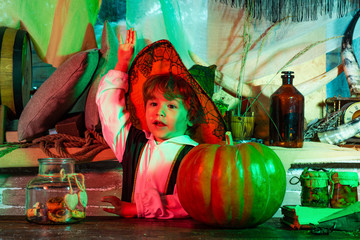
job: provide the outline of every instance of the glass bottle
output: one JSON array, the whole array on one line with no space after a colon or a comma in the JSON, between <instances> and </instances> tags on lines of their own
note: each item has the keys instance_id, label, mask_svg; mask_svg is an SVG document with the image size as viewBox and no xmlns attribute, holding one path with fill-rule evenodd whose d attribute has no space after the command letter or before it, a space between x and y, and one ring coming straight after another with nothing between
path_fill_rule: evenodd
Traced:
<instances>
[{"instance_id":1,"label":"glass bottle","mask_svg":"<svg viewBox=\"0 0 360 240\"><path fill-rule=\"evenodd\" d=\"M304 134L304 97L293 85L293 80L294 76L292 71L282 71L282 86L271 95L270 102L269 144L273 146L278 146L292 148L300 148L303 146Z\"/></svg>"},{"instance_id":2,"label":"glass bottle","mask_svg":"<svg viewBox=\"0 0 360 240\"><path fill-rule=\"evenodd\" d=\"M78 222L84 219L87 202L87 197L83 175L74 173L74 159L58 158L43 158L38 160L39 164L39 172L37 176L29 181L26 188L26 201L25 205L26 215L26 221L42 224L66 224Z\"/></svg>"}]
</instances>

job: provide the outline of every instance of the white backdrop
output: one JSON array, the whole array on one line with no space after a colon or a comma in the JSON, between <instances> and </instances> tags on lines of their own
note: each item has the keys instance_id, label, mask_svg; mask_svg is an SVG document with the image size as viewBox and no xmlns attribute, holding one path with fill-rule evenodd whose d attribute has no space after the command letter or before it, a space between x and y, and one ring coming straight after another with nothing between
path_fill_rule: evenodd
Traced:
<instances>
[{"instance_id":1,"label":"white backdrop","mask_svg":"<svg viewBox=\"0 0 360 240\"><path fill-rule=\"evenodd\" d=\"M207 62L211 64L216 64L222 71L235 78L239 77L241 57L243 49L242 37L245 19L243 10L220 3L206 0L184 0L180 1L172 0L140 0L136 1L130 0L127 4L127 25L136 29L141 42L138 46L137 51L141 50L144 45L163 38L169 39L177 49L186 65L190 68L193 63L188 54L188 50L193 51ZM296 54L309 45L325 39L342 35L355 12L341 18L336 18L334 13L332 18L325 16L320 17L315 21L299 22L283 21L270 32L258 58L260 44L250 51L246 63L246 76L251 77L255 72L255 78L259 78L276 72ZM342 38L338 38L316 46L295 61L292 65L297 65L326 54L340 47ZM254 41L273 23L265 20L254 20L249 33ZM357 26L355 39L359 37L359 26Z\"/></svg>"}]
</instances>

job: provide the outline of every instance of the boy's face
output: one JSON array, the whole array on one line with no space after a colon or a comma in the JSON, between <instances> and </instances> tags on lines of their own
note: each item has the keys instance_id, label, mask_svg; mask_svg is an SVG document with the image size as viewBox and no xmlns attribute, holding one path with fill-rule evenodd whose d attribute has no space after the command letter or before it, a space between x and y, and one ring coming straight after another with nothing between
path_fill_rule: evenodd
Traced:
<instances>
[{"instance_id":1,"label":"boy's face","mask_svg":"<svg viewBox=\"0 0 360 240\"><path fill-rule=\"evenodd\" d=\"M162 92L158 91L154 93L154 98L147 101L145 113L147 125L150 131L154 136L156 141L161 142L171 138L179 136L184 135L188 127L193 125L188 118L188 110L186 109L182 99L176 98L172 100L168 100L164 97Z\"/></svg>"}]
</instances>

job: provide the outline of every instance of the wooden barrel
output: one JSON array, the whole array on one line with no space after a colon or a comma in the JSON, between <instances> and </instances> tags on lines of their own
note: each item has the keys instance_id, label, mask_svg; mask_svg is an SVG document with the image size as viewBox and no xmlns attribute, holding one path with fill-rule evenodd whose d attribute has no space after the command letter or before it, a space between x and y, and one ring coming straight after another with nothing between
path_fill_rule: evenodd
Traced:
<instances>
[{"instance_id":1,"label":"wooden barrel","mask_svg":"<svg viewBox=\"0 0 360 240\"><path fill-rule=\"evenodd\" d=\"M20 114L27 103L30 99L30 92L32 88L32 61L30 40L26 31L4 27L0 27L0 100L0 104L8 107L12 111L16 118L19 118Z\"/></svg>"}]
</instances>

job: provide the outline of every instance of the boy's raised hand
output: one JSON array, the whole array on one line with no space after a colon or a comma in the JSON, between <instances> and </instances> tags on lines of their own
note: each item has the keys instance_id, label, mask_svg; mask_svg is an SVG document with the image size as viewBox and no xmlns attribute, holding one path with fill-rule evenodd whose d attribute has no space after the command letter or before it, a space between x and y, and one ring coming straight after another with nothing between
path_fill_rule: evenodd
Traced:
<instances>
[{"instance_id":1,"label":"boy's raised hand","mask_svg":"<svg viewBox=\"0 0 360 240\"><path fill-rule=\"evenodd\" d=\"M133 218L137 217L137 213L136 204L123 201L122 201L118 198L114 196L104 196L101 200L102 202L106 202L110 203L115 207L113 208L103 208L104 211L111 213L116 214L122 217L127 218Z\"/></svg>"},{"instance_id":2,"label":"boy's raised hand","mask_svg":"<svg viewBox=\"0 0 360 240\"><path fill-rule=\"evenodd\" d=\"M132 27L130 30L127 30L127 34L125 43L122 43L122 39L120 34L119 39L118 57L118 61L115 67L115 70L118 70L123 72L127 72L134 52L134 47L136 43L136 32L135 32Z\"/></svg>"}]
</instances>

